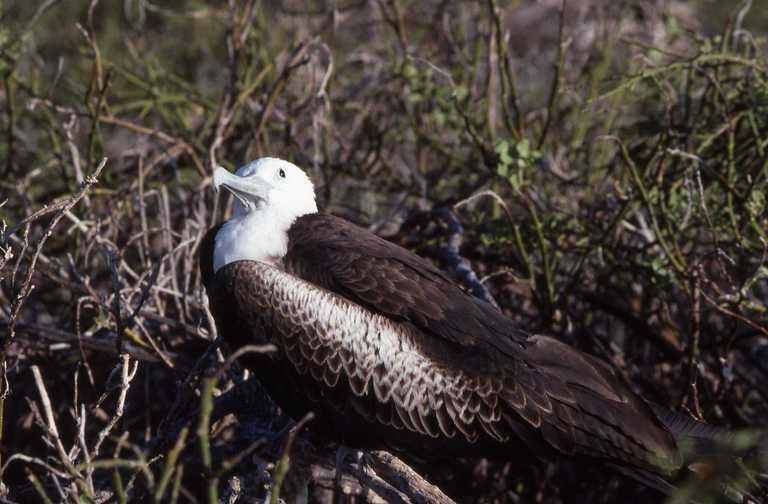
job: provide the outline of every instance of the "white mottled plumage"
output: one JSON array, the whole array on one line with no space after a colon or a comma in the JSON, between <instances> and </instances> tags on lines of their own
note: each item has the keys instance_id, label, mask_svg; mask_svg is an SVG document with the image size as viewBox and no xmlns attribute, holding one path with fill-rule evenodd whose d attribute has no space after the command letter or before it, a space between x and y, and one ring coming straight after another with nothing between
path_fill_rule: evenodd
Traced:
<instances>
[{"instance_id":1,"label":"white mottled plumage","mask_svg":"<svg viewBox=\"0 0 768 504\"><path fill-rule=\"evenodd\" d=\"M490 424L481 420L475 411L469 411L467 398L460 399L466 392L468 377L459 371L445 369L426 357L415 347L411 328L369 311L337 295L314 286L266 263L242 264L249 278L259 279L260 286L252 286L255 302L259 305L258 316L273 320L281 327L274 334L282 340L279 345L300 373L317 372L330 364L327 360L348 353L352 359L340 361L344 372L334 373L334 379L359 380L360 390L374 393L380 402L391 404L397 411L404 425L410 430L434 437L441 434L436 414L448 415L448 408L457 407L459 414L471 425L475 420L494 437L498 436ZM497 382L482 400L493 405L492 424L500 420L498 394L501 384ZM452 424L441 431L444 436L453 437L458 432ZM476 439L477 431L461 433L469 440ZM494 380L484 376L475 380Z\"/></svg>"},{"instance_id":2,"label":"white mottled plumage","mask_svg":"<svg viewBox=\"0 0 768 504\"><path fill-rule=\"evenodd\" d=\"M313 183L302 170L290 162L275 158L261 158L242 167L234 174L221 167L216 168L213 178L214 190L224 185L235 197L232 217L224 224L216 236L214 248L214 272L227 264L239 260L253 260L273 264L285 255L287 248L287 231L296 219L302 215L317 212Z\"/></svg>"}]
</instances>

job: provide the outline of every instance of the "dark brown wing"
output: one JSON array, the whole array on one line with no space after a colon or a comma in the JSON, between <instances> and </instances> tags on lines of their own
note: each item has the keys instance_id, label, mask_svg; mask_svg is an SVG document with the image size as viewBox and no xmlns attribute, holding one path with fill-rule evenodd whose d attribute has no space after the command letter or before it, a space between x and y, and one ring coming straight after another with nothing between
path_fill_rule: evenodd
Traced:
<instances>
[{"instance_id":1,"label":"dark brown wing","mask_svg":"<svg viewBox=\"0 0 768 504\"><path fill-rule=\"evenodd\" d=\"M489 304L462 291L452 280L426 260L347 221L331 215L319 213L301 216L289 230L289 246L285 261L286 270L310 282L337 293L375 313L379 313L402 322L408 322L431 335L464 346L490 346L510 356L517 354L522 348L527 335Z\"/></svg>"},{"instance_id":2,"label":"dark brown wing","mask_svg":"<svg viewBox=\"0 0 768 504\"><path fill-rule=\"evenodd\" d=\"M533 438L541 436L547 444L567 453L581 453L625 460L631 464L657 466L665 471L679 466L674 440L643 401L630 391L608 365L551 338L529 336L487 303L464 292L448 277L426 260L351 223L328 214L312 214L299 218L289 232L289 248L284 264L288 271L372 311L415 326L423 336L421 346L428 354L435 338L458 344L454 359L448 359L469 374L498 373L505 377L501 396L525 422L521 429L534 428Z\"/></svg>"}]
</instances>

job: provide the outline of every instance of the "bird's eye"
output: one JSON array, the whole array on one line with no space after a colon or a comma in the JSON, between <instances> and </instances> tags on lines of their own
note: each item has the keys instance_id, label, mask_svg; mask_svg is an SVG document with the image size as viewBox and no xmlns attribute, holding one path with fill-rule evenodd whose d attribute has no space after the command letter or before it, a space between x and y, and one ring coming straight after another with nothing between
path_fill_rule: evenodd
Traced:
<instances>
[{"instance_id":1,"label":"bird's eye","mask_svg":"<svg viewBox=\"0 0 768 504\"><path fill-rule=\"evenodd\" d=\"M284 170L282 169L280 169L279 172L279 176L282 178L286 178L286 174Z\"/></svg>"}]
</instances>

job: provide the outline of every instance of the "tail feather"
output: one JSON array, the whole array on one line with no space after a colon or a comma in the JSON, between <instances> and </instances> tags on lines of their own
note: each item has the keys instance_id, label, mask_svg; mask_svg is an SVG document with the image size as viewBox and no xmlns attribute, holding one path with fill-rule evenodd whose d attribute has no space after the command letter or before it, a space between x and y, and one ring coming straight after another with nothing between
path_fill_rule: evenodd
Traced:
<instances>
[{"instance_id":1,"label":"tail feather","mask_svg":"<svg viewBox=\"0 0 768 504\"><path fill-rule=\"evenodd\" d=\"M748 461L749 475L748 479L752 481L752 489L748 491L744 488L743 472L740 485L730 478L725 478L723 492L737 502L767 502L768 488L768 430L733 431L701 422L682 414L673 412L655 404L651 404L654 413L673 435L680 449L684 464L694 472L710 472L717 469L734 468L732 461L740 457ZM724 453L728 462L721 466ZM754 493L760 494L759 498ZM711 461L715 461L713 467Z\"/></svg>"},{"instance_id":2,"label":"tail feather","mask_svg":"<svg viewBox=\"0 0 768 504\"><path fill-rule=\"evenodd\" d=\"M729 430L698 421L688 416L671 411L657 405L651 405L656 416L667 428L671 432L682 451L684 462L689 463L713 452L717 446L724 443L728 444L733 435Z\"/></svg>"},{"instance_id":3,"label":"tail feather","mask_svg":"<svg viewBox=\"0 0 768 504\"><path fill-rule=\"evenodd\" d=\"M619 473L648 487L653 488L668 496L672 495L678 490L677 487L658 474L644 469L618 464L607 463L607 465Z\"/></svg>"}]
</instances>

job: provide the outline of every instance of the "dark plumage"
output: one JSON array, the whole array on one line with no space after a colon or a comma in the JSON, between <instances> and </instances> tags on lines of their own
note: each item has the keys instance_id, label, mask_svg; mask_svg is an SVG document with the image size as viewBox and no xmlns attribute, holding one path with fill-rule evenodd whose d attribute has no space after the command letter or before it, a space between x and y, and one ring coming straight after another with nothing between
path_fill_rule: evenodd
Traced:
<instances>
[{"instance_id":1,"label":"dark plumage","mask_svg":"<svg viewBox=\"0 0 768 504\"><path fill-rule=\"evenodd\" d=\"M255 261L233 261L213 273L213 247L219 226L209 231L200 248L200 269L220 333L232 347L270 341L279 348L275 354L250 356L247 362L278 404L296 418L311 410L320 417L312 424L325 435L350 446L390 448L420 459L432 454L484 455L515 458L522 447L538 457L565 456L600 462L664 491L670 488L666 479L683 465L675 438L650 407L629 389L607 364L548 337L526 334L487 303L469 295L429 262L340 218L318 212L300 216L288 230L288 247L280 268Z\"/></svg>"}]
</instances>

